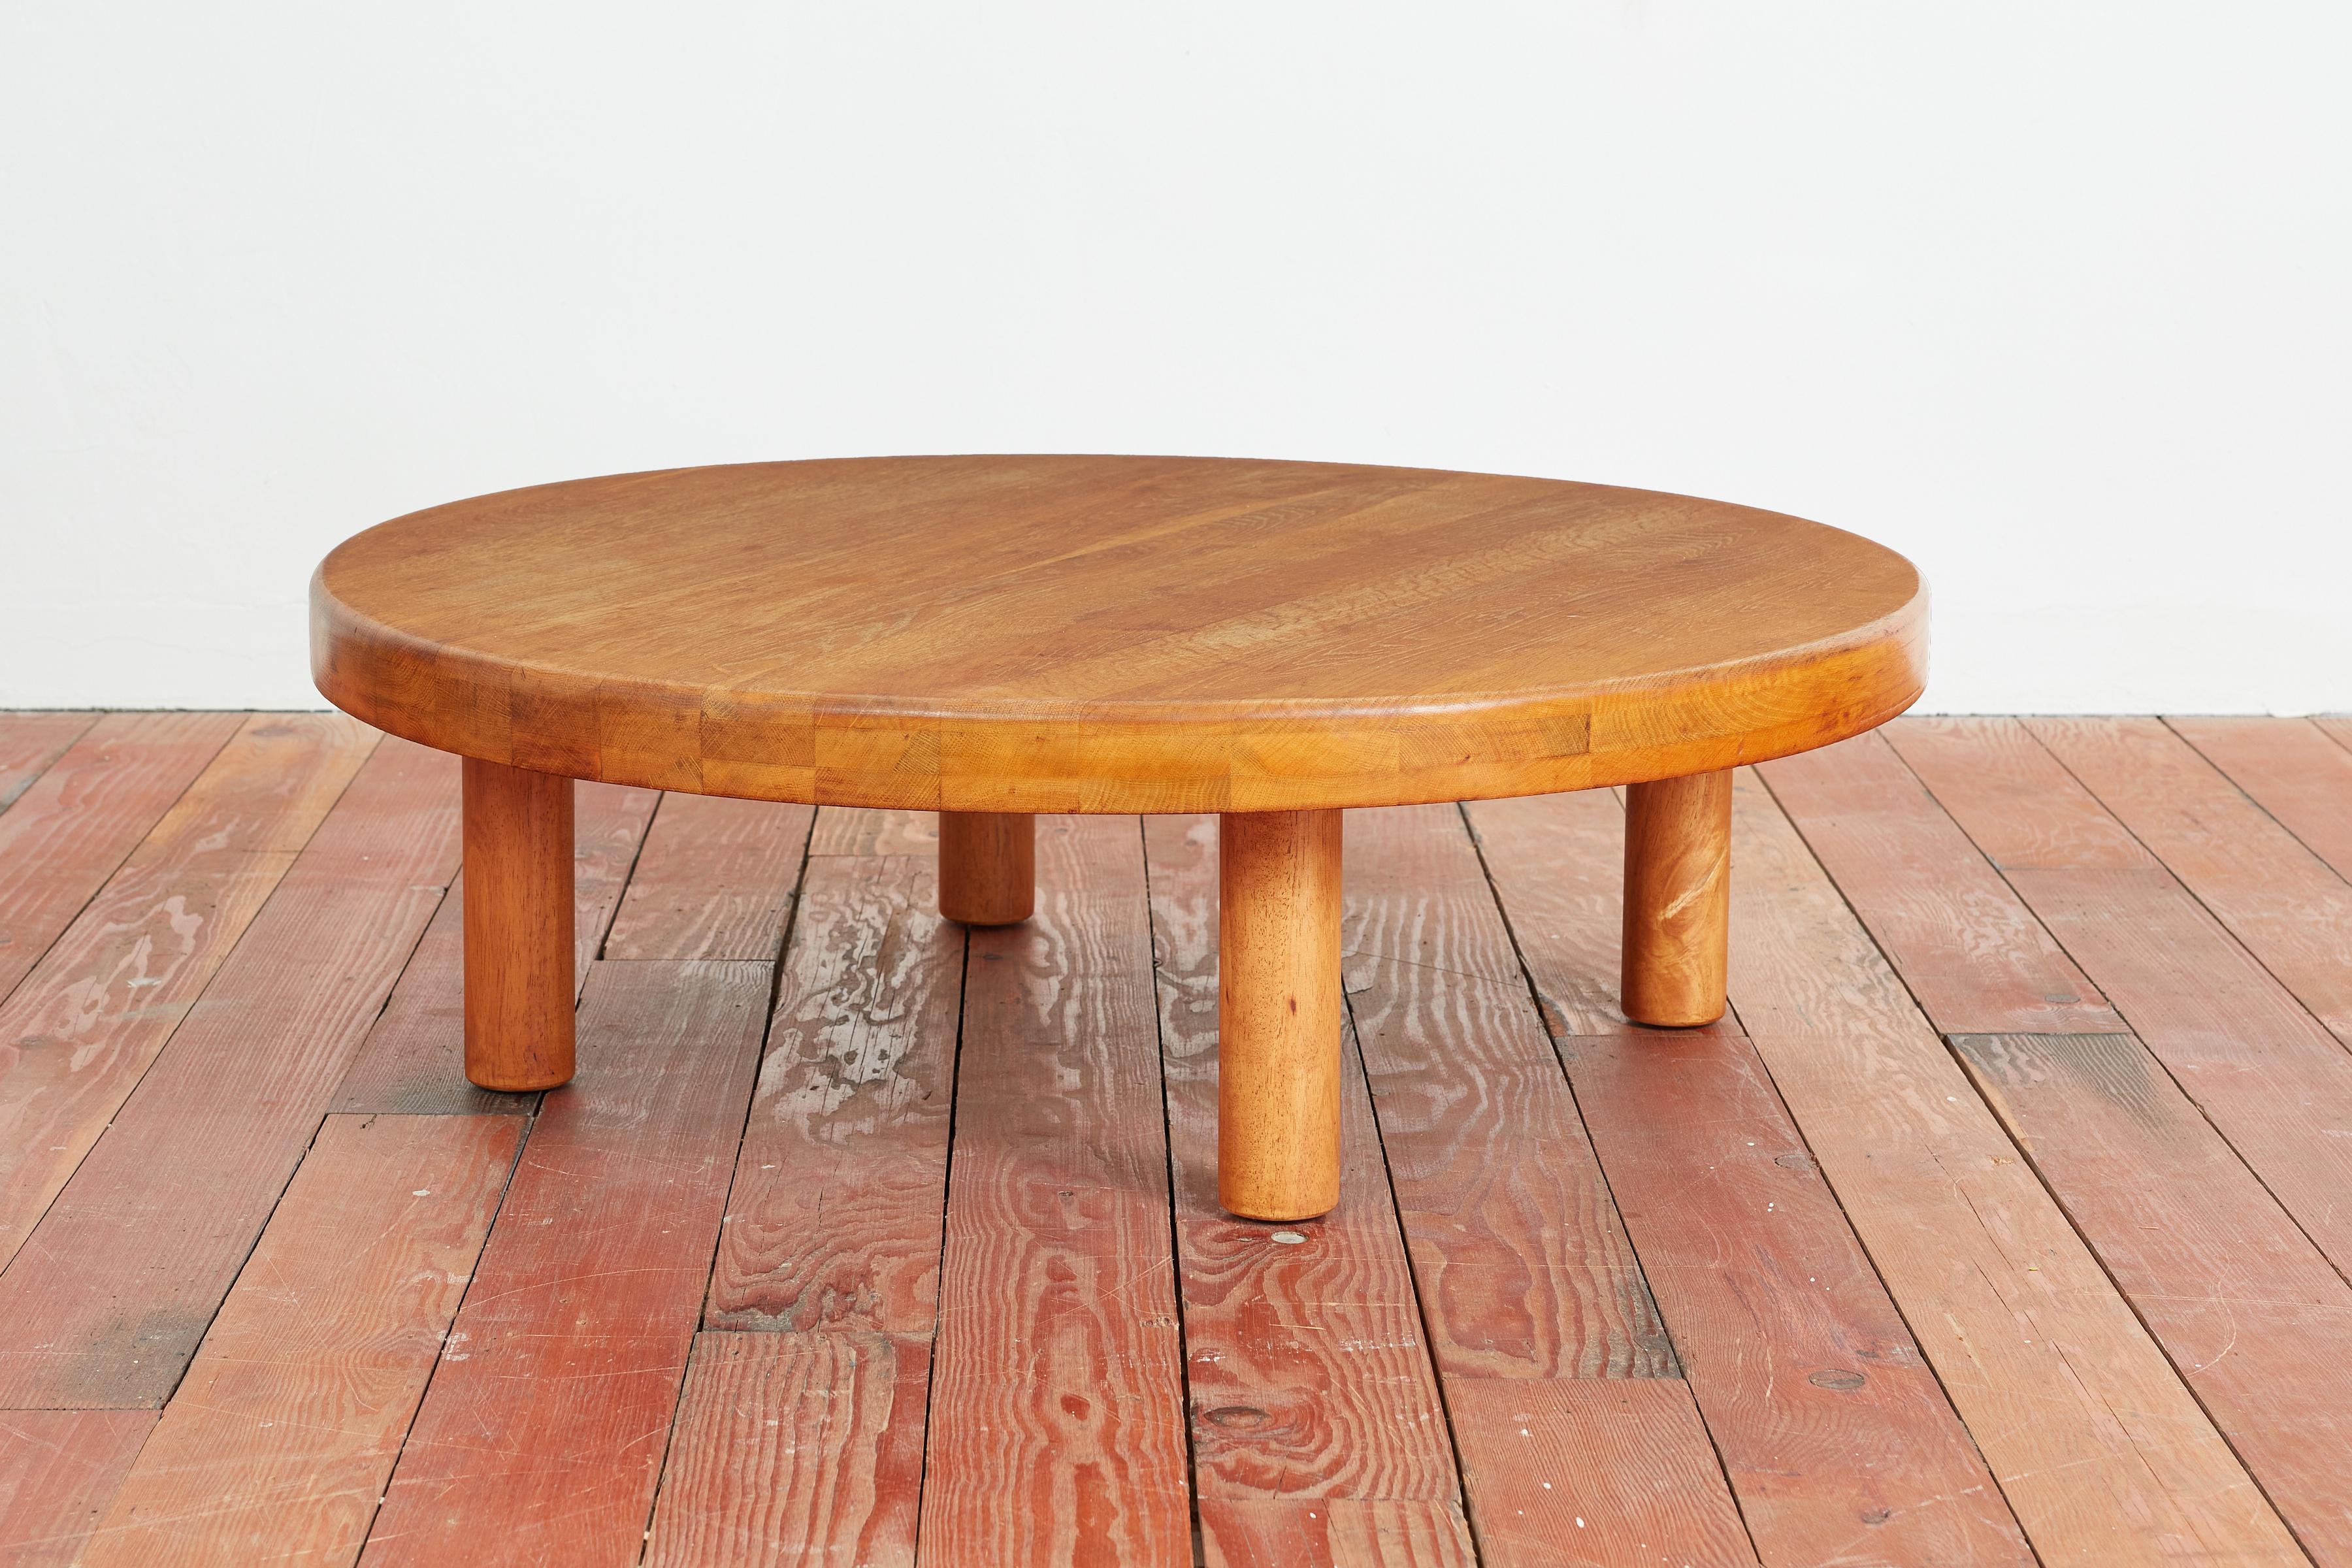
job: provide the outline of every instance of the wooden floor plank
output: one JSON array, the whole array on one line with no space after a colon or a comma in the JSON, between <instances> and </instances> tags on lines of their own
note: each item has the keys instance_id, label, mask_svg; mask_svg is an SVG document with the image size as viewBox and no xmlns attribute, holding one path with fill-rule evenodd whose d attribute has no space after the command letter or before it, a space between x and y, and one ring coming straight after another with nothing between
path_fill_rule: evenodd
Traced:
<instances>
[{"instance_id":1,"label":"wooden floor plank","mask_svg":"<svg viewBox=\"0 0 2352 1568\"><path fill-rule=\"evenodd\" d=\"M1423 1500L1312 1498L1239 1500L1203 1498L1199 1505L1205 1568L1297 1568L1305 1564L1339 1564L1348 1568L1473 1568L1476 1559L1459 1504Z\"/></svg>"},{"instance_id":2,"label":"wooden floor plank","mask_svg":"<svg viewBox=\"0 0 2352 1568\"><path fill-rule=\"evenodd\" d=\"M340 715L296 714L252 718L194 780L0 1008L0 1267L5 1267L162 1049L379 739L377 732Z\"/></svg>"},{"instance_id":3,"label":"wooden floor plank","mask_svg":"<svg viewBox=\"0 0 2352 1568\"><path fill-rule=\"evenodd\" d=\"M329 1117L298 1172L81 1563L84 1568L237 1568L258 1562L347 1564L354 1560L486 1236L522 1134L515 1117Z\"/></svg>"},{"instance_id":4,"label":"wooden floor plank","mask_svg":"<svg viewBox=\"0 0 2352 1568\"><path fill-rule=\"evenodd\" d=\"M1615 1027L1559 1041L1580 1107L1759 1553L1768 1564L2019 1563L2028 1554L2001 1496L1820 1175L1748 1041L1720 1030L1643 1030L1586 1003L1559 1011ZM1470 814L1528 968L1551 977L1550 994L1573 998L1614 979L1622 905L1622 811L1605 792L1478 805Z\"/></svg>"},{"instance_id":5,"label":"wooden floor plank","mask_svg":"<svg viewBox=\"0 0 2352 1568\"><path fill-rule=\"evenodd\" d=\"M707 1332L697 1338L654 1521L646 1568L773 1568L784 1564L913 1568L929 1378L929 1340L851 1332Z\"/></svg>"},{"instance_id":6,"label":"wooden floor plank","mask_svg":"<svg viewBox=\"0 0 2352 1568\"><path fill-rule=\"evenodd\" d=\"M1385 1151L1467 1489L1470 1519L1487 1563L1754 1561L1724 1475L1679 1369L1460 812L1444 805L1351 813L1346 850L1349 1006L1360 1037Z\"/></svg>"},{"instance_id":7,"label":"wooden floor plank","mask_svg":"<svg viewBox=\"0 0 2352 1568\"><path fill-rule=\"evenodd\" d=\"M98 714L85 711L0 712L0 811L4 811L97 721Z\"/></svg>"},{"instance_id":8,"label":"wooden floor plank","mask_svg":"<svg viewBox=\"0 0 2352 1568\"><path fill-rule=\"evenodd\" d=\"M1037 912L1027 924L971 932L921 1531L927 1568L1044 1563L1184 1568L1192 1563L1183 1397L1142 844L1135 818L1053 816L1037 824Z\"/></svg>"},{"instance_id":9,"label":"wooden floor plank","mask_svg":"<svg viewBox=\"0 0 2352 1568\"><path fill-rule=\"evenodd\" d=\"M827 807L819 810L811 832L810 856L927 856L936 858L939 837L937 812Z\"/></svg>"},{"instance_id":10,"label":"wooden floor plank","mask_svg":"<svg viewBox=\"0 0 2352 1568\"><path fill-rule=\"evenodd\" d=\"M919 1511L926 1561L1468 1563L1472 1523L1489 1563L1751 1561L1787 1563L2017 1562L2019 1546L1853 1235L1850 1217L2046 1563L2297 1562L2282 1514L2318 1562L2345 1561L2344 1413L2330 1352L2351 1337L2352 1058L2021 724L1906 721L1895 737L1937 797L1864 745L1766 768L1841 889L1752 779L1741 783L1734 996L1757 1036L1640 1030L1614 1010L1621 807L1609 793L1474 806L1486 870L1450 807L1351 815L1346 983L1377 1099L1350 1079L1343 1207L1326 1222L1245 1226L1213 1210L1213 825L1101 819L1045 825L1040 921L973 941L956 1148L945 1150L963 936L931 914L929 814L821 811L750 1142L735 1150L768 1005L766 962L676 966L659 954L768 942L801 850L711 847L734 826L646 837L648 794L582 786L583 966L642 842L652 858L620 963L598 966L583 1056L635 1078L536 1154L537 1206L499 1222L509 1284L474 1283L368 1562L909 1562ZM100 1011L58 1017L113 1040L185 1019L0 1283L0 1400L154 1398L152 1370L233 1290L162 1429L152 1409L0 1410L0 1564L307 1559L301 1531L362 1510L417 1329L353 1335L352 1315L459 1289L464 1265L392 1275L404 1234L361 1211L444 1184L328 1181L340 1117L285 1187L358 1037L454 867L454 773L403 795L388 773L441 763L386 742L221 963L247 868L293 847L198 787L143 835L175 846L198 952L85 965ZM2178 724L2252 802L2177 746L2154 812L2281 943L2294 937L2258 880L2284 855L2313 889L2336 767L2322 727ZM383 1105L464 1111L455 1078L456 904L446 902L369 1042L407 1040ZM138 847L18 996L73 1000L64 954L166 856ZM1198 1546L1188 1525L1178 1295L1189 1331ZM1840 893L1894 953L1976 1078L1937 1041ZM262 763L258 721L240 717L252 788L289 799L312 786ZM521 1131L511 1116L376 1121L417 1137ZM599 1024L605 987L642 969L625 1040ZM1435 1352L1471 1491L1465 1523L1430 1367ZM2133 725L2101 793L2149 789ZM1407 1229L1433 1320L1425 1332L1398 1280ZM367 791L404 826L350 831ZM679 1020L720 988L742 1004L719 1022ZM1401 1229L1378 1154L1385 1132L1407 1205ZM293 1229L352 1239L278 1258ZM22 791L71 835L46 774ZM946 1271L938 1268L947 1164L954 1167ZM308 1398L358 1415L282 1419ZM208 808L232 834L197 849ZM722 1252L706 1326L699 1280ZM927 1436L927 1395L957 1412Z\"/></svg>"},{"instance_id":11,"label":"wooden floor plank","mask_svg":"<svg viewBox=\"0 0 2352 1568\"><path fill-rule=\"evenodd\" d=\"M770 1027L768 1047L738 1162L706 1320L714 1328L807 1331L833 1327L927 1338L935 1328L958 1026L965 955L964 931L937 915L935 864L929 854L813 854Z\"/></svg>"},{"instance_id":12,"label":"wooden floor plank","mask_svg":"<svg viewBox=\"0 0 2352 1568\"><path fill-rule=\"evenodd\" d=\"M1714 1469L1714 1454L1686 1384L1678 1379L1474 1379L1448 1380L1448 1396L1483 1563L1490 1568L1648 1568L1660 1564L1753 1564L1756 1558L1737 1510L1721 1486L1693 1485L1690 1478Z\"/></svg>"},{"instance_id":13,"label":"wooden floor plank","mask_svg":"<svg viewBox=\"0 0 2352 1568\"><path fill-rule=\"evenodd\" d=\"M1571 1377L1674 1376L1677 1371L1665 1333L1608 1193L1559 1064L1533 1005L1475 850L1453 806L1387 808L1349 814L1346 845L1347 984L1393 1185L1438 1367L1443 1376Z\"/></svg>"},{"instance_id":14,"label":"wooden floor plank","mask_svg":"<svg viewBox=\"0 0 2352 1568\"><path fill-rule=\"evenodd\" d=\"M598 963L582 1007L578 1077L547 1097L371 1532L366 1564L565 1564L569 1568L635 1563L639 1552L720 1225L728 1176L756 1067L770 985L767 965L742 962Z\"/></svg>"},{"instance_id":15,"label":"wooden floor plank","mask_svg":"<svg viewBox=\"0 0 2352 1568\"><path fill-rule=\"evenodd\" d=\"M2352 1056L2170 873L2142 853L2137 865L2018 865L2006 871L2011 885L2117 1007L2126 1023L2339 1269L2352 1273L2352 1207L2341 1196L2352 1187ZM2111 839L2125 830L2046 750L2014 742L2013 721L1940 727L1932 747L1919 747L1915 764L1931 788L1963 798L1958 821L1981 846Z\"/></svg>"},{"instance_id":16,"label":"wooden floor plank","mask_svg":"<svg viewBox=\"0 0 2352 1568\"><path fill-rule=\"evenodd\" d=\"M1880 735L1874 733L1770 763L1759 770L1765 782L1939 1031L1951 1032L2113 1032L2123 1027L2115 1012Z\"/></svg>"},{"instance_id":17,"label":"wooden floor plank","mask_svg":"<svg viewBox=\"0 0 2352 1568\"><path fill-rule=\"evenodd\" d=\"M465 1079L463 1057L463 877L454 881L333 1099L338 1112L418 1114L526 1113L536 1107L539 1097L477 1089ZM575 784L575 995L604 941L659 797L659 792L583 781Z\"/></svg>"},{"instance_id":18,"label":"wooden floor plank","mask_svg":"<svg viewBox=\"0 0 2352 1568\"><path fill-rule=\"evenodd\" d=\"M1217 818L1153 816L1145 825L1197 1486L1202 1501L1298 1499L1425 1501L1431 1508L1391 1511L1279 1510L1227 1513L1224 1552L1235 1562L1259 1561L1281 1541L1304 1552L1315 1528L1340 1530L1345 1551L1364 1552L1391 1536L1404 1563L1452 1541L1434 1522L1459 1517L1459 1485L1367 1089L1350 1032L1342 1082L1342 1171L1339 1206L1322 1220L1281 1226L1233 1219L1216 1205L1218 935Z\"/></svg>"},{"instance_id":19,"label":"wooden floor plank","mask_svg":"<svg viewBox=\"0 0 2352 1568\"><path fill-rule=\"evenodd\" d=\"M114 713L100 718L27 784L0 817L0 998L13 992L100 887L247 720L236 713Z\"/></svg>"},{"instance_id":20,"label":"wooden floor plank","mask_svg":"<svg viewBox=\"0 0 2352 1568\"><path fill-rule=\"evenodd\" d=\"M156 1412L142 1410L0 1411L0 1568L68 1568L100 1521L158 1418Z\"/></svg>"},{"instance_id":21,"label":"wooden floor plank","mask_svg":"<svg viewBox=\"0 0 2352 1568\"><path fill-rule=\"evenodd\" d=\"M646 837L646 847L604 943L604 957L609 960L774 960L782 945L801 863L810 835L812 808L768 802L672 794L665 796Z\"/></svg>"},{"instance_id":22,"label":"wooden floor plank","mask_svg":"<svg viewBox=\"0 0 2352 1568\"><path fill-rule=\"evenodd\" d=\"M2019 720L2004 718L1905 718L1878 731L1987 858L1999 868L2142 869L2158 866L2157 858L2097 803Z\"/></svg>"},{"instance_id":23,"label":"wooden floor plank","mask_svg":"<svg viewBox=\"0 0 2352 1568\"><path fill-rule=\"evenodd\" d=\"M2352 1272L2352 1057L2166 872L2025 871L2010 874L2021 895L2116 1001L2132 1028L2339 1269Z\"/></svg>"},{"instance_id":24,"label":"wooden floor plank","mask_svg":"<svg viewBox=\"0 0 2352 1568\"><path fill-rule=\"evenodd\" d=\"M2352 878L2352 751L2310 720L2266 718L2174 718L2168 721L2172 728L2339 876Z\"/></svg>"},{"instance_id":25,"label":"wooden floor plank","mask_svg":"<svg viewBox=\"0 0 2352 1568\"><path fill-rule=\"evenodd\" d=\"M2159 720L2146 718L2026 720L2027 728L2337 1037L2352 1045L2352 886ZM2338 816L2352 817L2352 794L2338 799Z\"/></svg>"},{"instance_id":26,"label":"wooden floor plank","mask_svg":"<svg viewBox=\"0 0 2352 1568\"><path fill-rule=\"evenodd\" d=\"M1572 1083L1684 1367L1762 1561L1792 1568L1837 1563L2030 1563L2032 1557L1999 1489L1838 1207L1748 1042L1736 1037L1663 1033L1646 1037L1607 1036L1567 1041Z\"/></svg>"},{"instance_id":27,"label":"wooden floor plank","mask_svg":"<svg viewBox=\"0 0 2352 1568\"><path fill-rule=\"evenodd\" d=\"M2043 1563L2299 1562L2286 1531L1925 1019L1766 790L1744 774L1735 793L1732 985L1741 1016L1839 1200Z\"/></svg>"},{"instance_id":28,"label":"wooden floor plank","mask_svg":"<svg viewBox=\"0 0 2352 1568\"><path fill-rule=\"evenodd\" d=\"M1962 1036L1954 1042L1961 1058L2250 1470L2317 1563L2352 1564L2352 1289L2132 1036Z\"/></svg>"},{"instance_id":29,"label":"wooden floor plank","mask_svg":"<svg viewBox=\"0 0 2352 1568\"><path fill-rule=\"evenodd\" d=\"M380 744L286 875L160 1056L0 1277L0 1408L159 1405L173 1387L316 1129L330 1097L456 868L458 850L452 758L391 739Z\"/></svg>"}]
</instances>

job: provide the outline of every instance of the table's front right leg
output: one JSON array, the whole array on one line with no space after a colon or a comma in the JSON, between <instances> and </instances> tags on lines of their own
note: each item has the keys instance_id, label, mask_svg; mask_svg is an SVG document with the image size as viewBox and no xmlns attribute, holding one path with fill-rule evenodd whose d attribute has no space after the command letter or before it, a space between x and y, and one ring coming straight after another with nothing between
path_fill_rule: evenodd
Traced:
<instances>
[{"instance_id":1,"label":"table's front right leg","mask_svg":"<svg viewBox=\"0 0 2352 1568\"><path fill-rule=\"evenodd\" d=\"M463 773L465 1059L467 1077L481 1088L510 1091L541 1090L568 1082L574 1071L574 997L573 780L467 757Z\"/></svg>"},{"instance_id":2,"label":"table's front right leg","mask_svg":"<svg viewBox=\"0 0 2352 1568\"><path fill-rule=\"evenodd\" d=\"M1716 1022L1725 1012L1727 967L1732 774L1724 771L1631 785L1629 790L1625 850L1621 1005L1630 1020L1655 1026L1694 1026Z\"/></svg>"},{"instance_id":3,"label":"table's front right leg","mask_svg":"<svg viewBox=\"0 0 2352 1568\"><path fill-rule=\"evenodd\" d=\"M1237 1216L1265 1221L1303 1220L1328 1213L1339 1198L1341 1044L1341 812L1324 811L1224 814L1220 827L1218 1184L1220 1205Z\"/></svg>"}]
</instances>

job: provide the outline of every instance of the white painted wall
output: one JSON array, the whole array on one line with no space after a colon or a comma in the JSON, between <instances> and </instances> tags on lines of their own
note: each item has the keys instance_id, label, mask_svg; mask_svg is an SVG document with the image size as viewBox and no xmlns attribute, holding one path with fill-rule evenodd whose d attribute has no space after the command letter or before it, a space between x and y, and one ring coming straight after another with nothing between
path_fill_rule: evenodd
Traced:
<instances>
[{"instance_id":1,"label":"white painted wall","mask_svg":"<svg viewBox=\"0 0 2352 1568\"><path fill-rule=\"evenodd\" d=\"M1866 531L1921 561L1938 594L1932 707L1950 710L2299 710L2352 707L2352 10L2338 4L1616 0L1506 5L1373 3L610 5L10 0L0 7L0 705L317 705L306 678L302 589L316 557L357 527L441 500L559 477L693 462L892 451L1063 449L1275 455L1564 475L1733 498Z\"/></svg>"}]
</instances>

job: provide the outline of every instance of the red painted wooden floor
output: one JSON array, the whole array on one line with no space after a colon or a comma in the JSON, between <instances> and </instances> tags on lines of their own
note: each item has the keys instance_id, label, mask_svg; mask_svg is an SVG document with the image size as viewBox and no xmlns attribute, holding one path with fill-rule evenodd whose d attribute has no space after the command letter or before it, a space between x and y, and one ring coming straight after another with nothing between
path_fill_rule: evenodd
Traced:
<instances>
[{"instance_id":1,"label":"red painted wooden floor","mask_svg":"<svg viewBox=\"0 0 2352 1568\"><path fill-rule=\"evenodd\" d=\"M470 1090L457 1066L459 858L455 763L328 715L22 714L0 727L0 1564L1003 1564L2352 1563L2352 726L2339 721L1915 721L1739 781L1731 1019L1698 1033L1643 1031L1614 1010L1622 805L1611 793L1349 815L1345 1197L1325 1222L1239 1224L1214 1207L1214 819L1048 818L1036 920L970 935L935 918L930 820L581 787L581 1076L543 1098Z\"/></svg>"}]
</instances>

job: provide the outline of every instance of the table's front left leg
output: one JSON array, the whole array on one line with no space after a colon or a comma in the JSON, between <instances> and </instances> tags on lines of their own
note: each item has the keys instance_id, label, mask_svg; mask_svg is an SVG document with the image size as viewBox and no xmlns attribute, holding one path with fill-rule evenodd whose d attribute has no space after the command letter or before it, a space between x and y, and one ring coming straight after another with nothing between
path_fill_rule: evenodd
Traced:
<instances>
[{"instance_id":1,"label":"table's front left leg","mask_svg":"<svg viewBox=\"0 0 2352 1568\"><path fill-rule=\"evenodd\" d=\"M1723 771L1631 785L1628 795L1624 876L1621 1003L1625 1015L1634 1022L1659 1026L1694 1026L1716 1022L1725 1012L1727 970L1732 774Z\"/></svg>"},{"instance_id":2,"label":"table's front left leg","mask_svg":"<svg viewBox=\"0 0 2352 1568\"><path fill-rule=\"evenodd\" d=\"M520 1092L552 1088L570 1080L574 1069L574 998L573 780L467 757L463 773L465 1059L468 1080L486 1089Z\"/></svg>"},{"instance_id":3,"label":"table's front left leg","mask_svg":"<svg viewBox=\"0 0 2352 1568\"><path fill-rule=\"evenodd\" d=\"M1264 1221L1304 1220L1328 1213L1339 1199L1342 1001L1340 978L1341 812L1328 811L1225 814L1220 822L1219 1203L1232 1215Z\"/></svg>"}]
</instances>

